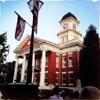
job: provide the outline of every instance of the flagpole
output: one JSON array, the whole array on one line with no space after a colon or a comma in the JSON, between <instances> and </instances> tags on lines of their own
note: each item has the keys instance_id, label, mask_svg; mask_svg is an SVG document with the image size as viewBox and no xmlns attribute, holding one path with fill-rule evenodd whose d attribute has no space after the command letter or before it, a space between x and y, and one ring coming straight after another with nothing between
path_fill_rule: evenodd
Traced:
<instances>
[{"instance_id":1,"label":"flagpole","mask_svg":"<svg viewBox=\"0 0 100 100\"><path fill-rule=\"evenodd\" d=\"M34 30L37 34L37 29L34 29L35 26L37 27L36 23L37 25L37 20L39 19L35 19L35 17L38 18L38 12L41 7L43 4L44 3L39 0L30 0L28 3L30 9L32 13L33 17L32 29L31 36L30 45L30 49L28 61L27 75L27 81L25 82L30 83L31 83L31 80L33 76L32 75L32 60L33 56L34 42ZM41 4L41 6L38 5ZM34 23L34 21L35 21L35 22ZM34 25L34 24L35 24L35 25Z\"/></svg>"},{"instance_id":2,"label":"flagpole","mask_svg":"<svg viewBox=\"0 0 100 100\"><path fill-rule=\"evenodd\" d=\"M34 25L34 21L33 19L32 30L31 34L30 47L30 51L28 61L27 75L27 81L25 82L30 83L31 83L32 75L32 61L33 55L34 41L34 28L33 30ZM33 18L34 20L34 15Z\"/></svg>"},{"instance_id":3,"label":"flagpole","mask_svg":"<svg viewBox=\"0 0 100 100\"><path fill-rule=\"evenodd\" d=\"M15 10L14 12L24 20ZM25 21L32 29L32 26L25 20Z\"/></svg>"},{"instance_id":4,"label":"flagpole","mask_svg":"<svg viewBox=\"0 0 100 100\"><path fill-rule=\"evenodd\" d=\"M30 84L33 76L32 75L32 62L33 56L34 42L34 5L33 3L32 8L33 8L31 12L32 12L33 17L32 21L33 19L32 24L32 29L31 36L30 45L30 49L28 61L27 73L27 77L26 81L27 85L29 82ZM34 2L36 0L31 0L28 2L29 8L30 8L29 2Z\"/></svg>"}]
</instances>

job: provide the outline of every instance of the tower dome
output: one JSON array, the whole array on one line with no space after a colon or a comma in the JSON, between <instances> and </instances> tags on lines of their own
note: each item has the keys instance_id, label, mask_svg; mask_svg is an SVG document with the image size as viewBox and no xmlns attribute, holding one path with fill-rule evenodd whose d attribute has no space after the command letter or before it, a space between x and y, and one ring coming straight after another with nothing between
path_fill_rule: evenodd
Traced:
<instances>
[{"instance_id":1,"label":"tower dome","mask_svg":"<svg viewBox=\"0 0 100 100\"><path fill-rule=\"evenodd\" d=\"M61 20L61 21L69 17L72 17L77 20L77 18L71 13L69 12L63 16Z\"/></svg>"}]
</instances>

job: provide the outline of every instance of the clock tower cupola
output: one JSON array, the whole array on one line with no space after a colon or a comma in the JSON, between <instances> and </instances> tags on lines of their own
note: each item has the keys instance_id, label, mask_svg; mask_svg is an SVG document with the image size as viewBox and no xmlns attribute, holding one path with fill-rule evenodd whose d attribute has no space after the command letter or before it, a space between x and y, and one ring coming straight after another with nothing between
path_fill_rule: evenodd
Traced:
<instances>
[{"instance_id":1,"label":"clock tower cupola","mask_svg":"<svg viewBox=\"0 0 100 100\"><path fill-rule=\"evenodd\" d=\"M59 39L59 43L67 42L68 41L76 38L79 39L80 39L81 35L82 36L80 32L78 31L78 27L79 23L80 23L77 19L72 13L68 12L69 13L65 14L59 22L60 24L60 30L58 34L57 34Z\"/></svg>"}]
</instances>

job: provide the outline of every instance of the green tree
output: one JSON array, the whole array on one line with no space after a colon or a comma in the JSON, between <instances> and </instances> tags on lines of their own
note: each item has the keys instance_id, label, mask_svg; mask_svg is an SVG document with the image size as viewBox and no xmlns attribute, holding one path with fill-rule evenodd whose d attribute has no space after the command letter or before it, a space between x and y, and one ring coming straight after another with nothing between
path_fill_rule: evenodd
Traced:
<instances>
[{"instance_id":1,"label":"green tree","mask_svg":"<svg viewBox=\"0 0 100 100\"><path fill-rule=\"evenodd\" d=\"M1 68L0 68L0 72L5 70L5 61L6 61L6 57L7 57L7 51L8 51L8 47L9 45L6 45L7 42L7 32L4 33L2 34L0 34L0 66ZM2 70L1 69L2 69Z\"/></svg>"},{"instance_id":2,"label":"green tree","mask_svg":"<svg viewBox=\"0 0 100 100\"><path fill-rule=\"evenodd\" d=\"M86 32L86 36L85 36L83 41L83 45L80 51L79 62L79 79L81 80L82 86L88 86L92 85L90 86L95 86L99 88L100 83L99 79L100 81L100 56L99 41L99 35L96 31L96 27L92 25L91 24L88 28L88 30Z\"/></svg>"},{"instance_id":3,"label":"green tree","mask_svg":"<svg viewBox=\"0 0 100 100\"><path fill-rule=\"evenodd\" d=\"M6 81L8 83L12 83L13 81L14 73L15 65L16 61L12 61L14 62L9 62L6 64L7 68ZM23 64L18 64L18 68L17 75L16 82L20 82L21 75L22 65Z\"/></svg>"},{"instance_id":4,"label":"green tree","mask_svg":"<svg viewBox=\"0 0 100 100\"><path fill-rule=\"evenodd\" d=\"M17 62L14 61L12 62L7 62L6 67L7 65L7 69L6 80L7 83L12 83L13 81L14 72L15 64Z\"/></svg>"}]
</instances>

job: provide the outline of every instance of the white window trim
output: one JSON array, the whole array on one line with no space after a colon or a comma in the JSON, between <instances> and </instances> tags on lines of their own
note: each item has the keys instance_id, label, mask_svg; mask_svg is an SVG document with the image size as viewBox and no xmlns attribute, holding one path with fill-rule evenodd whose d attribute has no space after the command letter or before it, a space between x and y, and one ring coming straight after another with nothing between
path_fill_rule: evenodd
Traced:
<instances>
[{"instance_id":1,"label":"white window trim","mask_svg":"<svg viewBox=\"0 0 100 100\"><path fill-rule=\"evenodd\" d=\"M48 71L45 71L45 73L48 73Z\"/></svg>"},{"instance_id":2,"label":"white window trim","mask_svg":"<svg viewBox=\"0 0 100 100\"><path fill-rule=\"evenodd\" d=\"M59 85L59 81L57 84L56 82L55 85ZM56 71L55 73L58 74L60 73ZM59 80L59 76L58 79Z\"/></svg>"},{"instance_id":3,"label":"white window trim","mask_svg":"<svg viewBox=\"0 0 100 100\"><path fill-rule=\"evenodd\" d=\"M62 85L66 85L67 84L63 84L63 74L66 74L66 72L62 72Z\"/></svg>"},{"instance_id":4,"label":"white window trim","mask_svg":"<svg viewBox=\"0 0 100 100\"><path fill-rule=\"evenodd\" d=\"M73 73L73 71L68 71L68 73Z\"/></svg>"},{"instance_id":5,"label":"white window trim","mask_svg":"<svg viewBox=\"0 0 100 100\"><path fill-rule=\"evenodd\" d=\"M58 66L55 67L58 68L59 68L59 54L56 54L56 58L58 55ZM56 61L56 63L57 63L57 62Z\"/></svg>"},{"instance_id":6,"label":"white window trim","mask_svg":"<svg viewBox=\"0 0 100 100\"><path fill-rule=\"evenodd\" d=\"M63 56L66 56L66 54L62 54L62 68L66 68L66 66L63 66Z\"/></svg>"},{"instance_id":7,"label":"white window trim","mask_svg":"<svg viewBox=\"0 0 100 100\"><path fill-rule=\"evenodd\" d=\"M70 55L74 54L71 52L69 53L68 54L68 67L73 67L73 59L72 61L72 66L69 66L69 55ZM73 56L71 57L73 58Z\"/></svg>"},{"instance_id":8,"label":"white window trim","mask_svg":"<svg viewBox=\"0 0 100 100\"><path fill-rule=\"evenodd\" d=\"M66 72L62 72L62 74L66 74Z\"/></svg>"},{"instance_id":9,"label":"white window trim","mask_svg":"<svg viewBox=\"0 0 100 100\"><path fill-rule=\"evenodd\" d=\"M59 73L57 70L55 73Z\"/></svg>"},{"instance_id":10,"label":"white window trim","mask_svg":"<svg viewBox=\"0 0 100 100\"><path fill-rule=\"evenodd\" d=\"M68 74L73 73L73 71L68 71ZM74 85L69 83L69 85ZM68 75L69 76L69 75Z\"/></svg>"},{"instance_id":11,"label":"white window trim","mask_svg":"<svg viewBox=\"0 0 100 100\"><path fill-rule=\"evenodd\" d=\"M45 67L49 67L46 65L46 60L45 63ZM45 60L47 56L48 57L47 55L45 58Z\"/></svg>"},{"instance_id":12,"label":"white window trim","mask_svg":"<svg viewBox=\"0 0 100 100\"><path fill-rule=\"evenodd\" d=\"M45 71L45 74L49 72L47 71ZM46 82L45 84L47 84ZM48 80L48 77L47 78Z\"/></svg>"},{"instance_id":13,"label":"white window trim","mask_svg":"<svg viewBox=\"0 0 100 100\"><path fill-rule=\"evenodd\" d=\"M67 66L70 67L74 67L72 66Z\"/></svg>"},{"instance_id":14,"label":"white window trim","mask_svg":"<svg viewBox=\"0 0 100 100\"><path fill-rule=\"evenodd\" d=\"M72 84L68 83L70 84L68 85L74 85Z\"/></svg>"}]
</instances>

